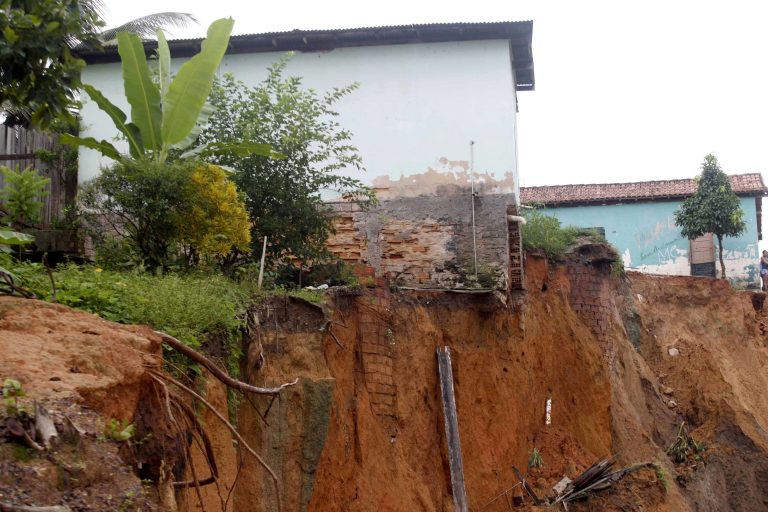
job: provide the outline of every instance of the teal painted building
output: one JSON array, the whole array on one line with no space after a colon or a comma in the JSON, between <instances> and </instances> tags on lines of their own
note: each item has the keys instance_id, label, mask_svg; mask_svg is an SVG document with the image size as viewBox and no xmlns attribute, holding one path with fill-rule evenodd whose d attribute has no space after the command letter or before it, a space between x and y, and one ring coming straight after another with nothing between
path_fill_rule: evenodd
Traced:
<instances>
[{"instance_id":1,"label":"teal painted building","mask_svg":"<svg viewBox=\"0 0 768 512\"><path fill-rule=\"evenodd\" d=\"M602 228L608 241L618 250L626 268L648 273L672 275L712 275L719 266L716 262L716 241L711 236L691 241L683 237L674 221L674 213L680 206L684 198L694 193L696 185L693 179L645 182L584 185L568 185L521 188L521 202L525 205L543 205L543 212L559 219L563 225ZM739 197L747 226L746 232L737 238L724 238L723 249L727 276L736 284L742 286L759 286L759 254L758 243L761 238L762 197L768 193L760 174L731 175L732 187Z\"/></svg>"}]
</instances>

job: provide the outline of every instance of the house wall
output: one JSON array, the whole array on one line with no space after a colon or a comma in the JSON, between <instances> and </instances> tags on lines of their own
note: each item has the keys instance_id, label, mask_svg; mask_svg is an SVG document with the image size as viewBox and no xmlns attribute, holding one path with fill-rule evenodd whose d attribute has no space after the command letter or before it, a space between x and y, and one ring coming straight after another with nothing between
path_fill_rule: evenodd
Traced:
<instances>
[{"instance_id":1,"label":"house wall","mask_svg":"<svg viewBox=\"0 0 768 512\"><path fill-rule=\"evenodd\" d=\"M475 140L475 170L489 174L497 180L511 183L511 189L503 191L518 193L516 146L516 96L509 42L505 40L411 44L334 49L328 52L296 53L287 66L286 75L303 77L304 85L322 92L358 81L360 88L338 103L340 125L354 133L353 142L359 149L368 173L356 175L370 184L375 176L388 176L394 180L433 169L444 172L452 179L466 169L469 158L469 141ZM266 68L282 56L276 52L226 55L220 67L219 73L232 73L247 85L255 85L266 77ZM83 73L83 82L93 85L127 112L119 63L88 65ZM83 135L109 140L118 135L110 120L92 102L86 101L82 111ZM97 176L100 166L110 163L94 151L81 148L79 180L83 182ZM178 67L182 60L174 59L172 65Z\"/></svg>"},{"instance_id":2,"label":"house wall","mask_svg":"<svg viewBox=\"0 0 768 512\"><path fill-rule=\"evenodd\" d=\"M386 278L393 284L426 287L459 288L471 285L474 275L474 241L476 237L478 268L483 287L505 288L509 284L510 254L509 237L515 238L507 223L507 208L516 202L511 194L478 195L475 202L475 238L472 229L472 203L470 190L463 189L449 195L437 196L403 197L384 201L367 211L362 211L352 203L334 203L336 233L329 238L326 246L335 257L357 268L364 267L369 271L368 276ZM511 262L512 272L519 278L521 264L519 255Z\"/></svg>"},{"instance_id":3,"label":"house wall","mask_svg":"<svg viewBox=\"0 0 768 512\"><path fill-rule=\"evenodd\" d=\"M645 202L605 205L545 208L543 212L558 218L563 225L573 225L581 227L604 227L607 240L617 248L622 257L625 267L649 273L672 275L690 275L690 266L688 258L689 241L681 235L674 221L674 212L680 207L681 201L665 201L661 202ZM743 235L736 238L725 238L723 245L727 276L736 284L742 285L759 284L759 259L756 205L754 197L742 197L740 201L748 228Z\"/></svg>"}]
</instances>

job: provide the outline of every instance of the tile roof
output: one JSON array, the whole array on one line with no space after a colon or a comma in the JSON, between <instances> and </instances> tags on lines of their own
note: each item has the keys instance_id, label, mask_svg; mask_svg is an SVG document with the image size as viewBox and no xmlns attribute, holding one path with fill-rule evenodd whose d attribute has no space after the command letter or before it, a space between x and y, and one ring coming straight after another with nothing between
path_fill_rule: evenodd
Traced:
<instances>
[{"instance_id":1,"label":"tile roof","mask_svg":"<svg viewBox=\"0 0 768 512\"><path fill-rule=\"evenodd\" d=\"M678 179L627 183L590 184L558 185L554 186L520 187L521 203L526 204L541 203L546 205L596 203L613 203L625 201L657 200L686 197L696 192L696 185L694 179ZM744 196L759 196L768 195L768 189L764 184L760 173L752 173L729 176L735 193Z\"/></svg>"}]
</instances>

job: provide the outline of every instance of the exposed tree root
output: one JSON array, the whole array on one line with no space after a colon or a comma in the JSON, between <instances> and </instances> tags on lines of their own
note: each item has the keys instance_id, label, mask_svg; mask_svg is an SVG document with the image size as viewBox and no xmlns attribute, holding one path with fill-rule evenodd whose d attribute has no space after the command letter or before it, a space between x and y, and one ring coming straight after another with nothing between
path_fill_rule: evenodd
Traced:
<instances>
[{"instance_id":1,"label":"exposed tree root","mask_svg":"<svg viewBox=\"0 0 768 512\"><path fill-rule=\"evenodd\" d=\"M150 369L149 372L155 379L162 379L173 384L207 407L231 432L233 436L237 439L241 447L254 457L267 472L272 480L274 485L276 498L277 512L282 512L282 506L279 485L279 481L275 473L256 451L250 447L232 424L211 404L199 394L187 386L175 379L154 370ZM199 356L211 364L206 358ZM275 389L283 389L284 385ZM275 393L259 393L262 394L277 394ZM179 344L178 340L173 339ZM228 377L229 380L233 380Z\"/></svg>"},{"instance_id":2,"label":"exposed tree root","mask_svg":"<svg viewBox=\"0 0 768 512\"><path fill-rule=\"evenodd\" d=\"M162 337L163 342L167 344L177 351L203 366L216 378L229 387L247 393L277 396L284 388L292 386L298 383L298 378L292 382L283 384L275 388L264 388L250 385L241 381L232 378L216 366L212 361L175 338L161 331L154 331Z\"/></svg>"}]
</instances>

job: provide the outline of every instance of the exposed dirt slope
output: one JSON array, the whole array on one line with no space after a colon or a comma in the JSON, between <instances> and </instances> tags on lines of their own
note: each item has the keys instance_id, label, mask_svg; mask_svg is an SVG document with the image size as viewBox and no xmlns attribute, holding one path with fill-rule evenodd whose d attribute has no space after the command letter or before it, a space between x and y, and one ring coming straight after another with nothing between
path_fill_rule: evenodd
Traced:
<instances>
[{"instance_id":1,"label":"exposed dirt slope","mask_svg":"<svg viewBox=\"0 0 768 512\"><path fill-rule=\"evenodd\" d=\"M148 328L115 324L65 307L32 300L0 297L0 383L8 377L20 381L27 396L21 401L28 412L33 410L32 401L38 401L50 412L60 431L64 430L65 416L85 432L77 441L61 443L56 449L43 454L14 443L0 443L0 502L16 505L67 505L72 510L162 510L156 489L144 485L119 454L121 447L118 443L101 439L106 421L112 418L132 422L141 395L147 386L144 363L156 363L161 358L159 341ZM7 414L2 409L0 419Z\"/></svg>"},{"instance_id":2,"label":"exposed dirt slope","mask_svg":"<svg viewBox=\"0 0 768 512\"><path fill-rule=\"evenodd\" d=\"M526 472L530 452L538 448L545 465L528 475L537 492L543 495L565 475L572 478L599 458L615 455L619 466L654 461L660 469L645 467L629 475L612 488L569 508L578 511L750 511L768 509L768 381L767 314L763 309L764 295L737 291L715 279L611 274L610 255L597 245L572 252L565 264L555 266L531 256L526 263L526 294L519 296L373 290L337 292L326 309L288 298L272 302L252 314L258 327L244 345L243 375L257 385L273 385L301 377L274 402L264 397L241 403L238 413L239 430L278 474L284 511L450 511L453 507L435 353L436 347L451 347L467 491L471 511L505 511L521 494L511 466ZM185 434L168 429L162 392L147 377L145 365L160 362L159 340L146 328L116 325L57 305L0 297L0 379L12 377L22 381L29 400L41 400L60 424L66 414L87 431L84 444L60 449L53 460L20 451L11 443L0 444L0 501L39 505L68 504L73 510L168 509L178 500L180 510L276 511L275 490L266 472L253 458L235 452L228 433L207 412L199 416L211 438L220 473L219 483L201 489L202 508L194 489L163 497L139 481L166 472ZM706 451L676 466L666 453L683 420ZM130 449L97 439L109 417L136 422L138 442ZM205 394L223 410L227 397L218 386L208 386ZM174 468L176 480L190 479L189 466ZM201 451L191 459L203 474L207 465ZM551 425L545 425L545 403L552 399ZM124 461L140 466L138 477ZM537 510L525 499L522 510Z\"/></svg>"},{"instance_id":3,"label":"exposed dirt slope","mask_svg":"<svg viewBox=\"0 0 768 512\"><path fill-rule=\"evenodd\" d=\"M712 279L612 275L608 259L596 249L573 253L568 264L552 268L544 259L528 258L526 298L519 302L494 295L378 291L335 299L329 336L320 312L296 303L285 303L261 312L262 327L258 333L267 363L259 369L250 364L255 383L271 384L300 375L303 384L271 408L266 422L244 409L240 423L280 475L285 510L354 511L453 510L434 348L448 345L452 351L467 491L471 510L504 511L519 488L503 495L515 482L512 465L525 470L530 452L538 447L546 467L532 472L531 480L542 495L565 474L571 478L600 457L616 455L620 466L656 461L661 470L643 469L625 478L613 489L571 508L575 510L643 510L664 511L707 510L759 510L765 508L767 403L764 397L766 350L751 296ZM275 510L274 496L263 472L252 466L238 484L235 510ZM665 453L683 419L690 424L694 438L709 445L702 460L676 467ZM552 398L552 426L544 426L546 398ZM674 344L681 356L670 356L667 349ZM256 404L263 413L269 405L266 401Z\"/></svg>"},{"instance_id":4,"label":"exposed dirt slope","mask_svg":"<svg viewBox=\"0 0 768 512\"><path fill-rule=\"evenodd\" d=\"M634 273L630 278L634 302L642 324L641 352L662 383L666 402L674 401L679 420L686 420L694 437L708 444L703 463L691 471L681 469L679 480L695 510L728 511L768 510L768 353L765 325L768 319L763 308L764 294L737 292L721 280L698 278L654 278Z\"/></svg>"}]
</instances>

